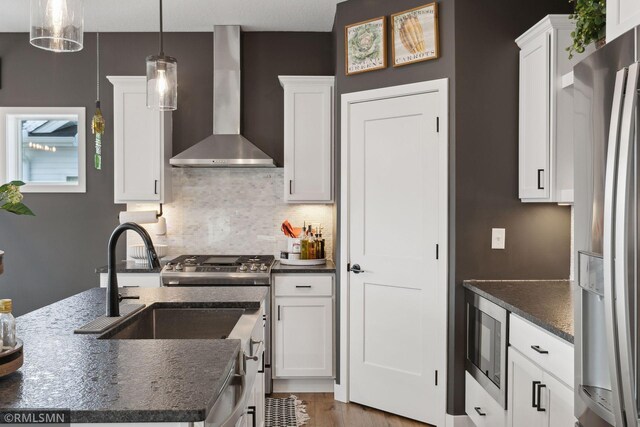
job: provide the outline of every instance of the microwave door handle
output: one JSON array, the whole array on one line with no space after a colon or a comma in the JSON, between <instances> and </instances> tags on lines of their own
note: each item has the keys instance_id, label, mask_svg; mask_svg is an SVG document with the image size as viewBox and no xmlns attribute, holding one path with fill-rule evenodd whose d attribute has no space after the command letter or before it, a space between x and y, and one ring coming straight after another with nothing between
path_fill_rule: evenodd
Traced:
<instances>
[{"instance_id":1,"label":"microwave door handle","mask_svg":"<svg viewBox=\"0 0 640 427\"><path fill-rule=\"evenodd\" d=\"M632 205L631 192L637 190L632 184L634 163L633 158L635 138L635 124L639 67L639 63L634 63L629 67L626 86L620 132L620 143L618 151L618 169L616 187L615 213L614 252L613 291L615 303L614 311L616 323L620 386L625 417L627 426L636 426L638 422L637 407L634 389L635 371L632 344L635 340L631 340L629 304L631 300L629 277L630 268L629 261L629 248L636 249L631 245L635 242L630 236L632 219L630 213L630 209Z\"/></svg>"},{"instance_id":2,"label":"microwave door handle","mask_svg":"<svg viewBox=\"0 0 640 427\"><path fill-rule=\"evenodd\" d=\"M617 171L619 136L622 107L624 99L624 88L628 71L624 68L617 72L616 76L608 140L605 175L604 208L603 241L603 274L605 313L605 323L612 394L612 404L616 425L623 426L622 398L620 386L620 374L617 347L614 298L614 276L613 272L614 256L615 204L615 187Z\"/></svg>"}]
</instances>

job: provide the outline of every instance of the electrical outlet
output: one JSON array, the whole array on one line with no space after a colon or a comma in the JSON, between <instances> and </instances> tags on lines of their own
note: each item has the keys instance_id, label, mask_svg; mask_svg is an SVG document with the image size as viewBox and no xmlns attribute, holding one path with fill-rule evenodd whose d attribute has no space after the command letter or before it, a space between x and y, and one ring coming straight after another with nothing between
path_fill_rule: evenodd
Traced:
<instances>
[{"instance_id":1,"label":"electrical outlet","mask_svg":"<svg viewBox=\"0 0 640 427\"><path fill-rule=\"evenodd\" d=\"M505 249L505 242L506 230L503 228L494 228L492 229L492 233L491 248L494 249Z\"/></svg>"}]
</instances>

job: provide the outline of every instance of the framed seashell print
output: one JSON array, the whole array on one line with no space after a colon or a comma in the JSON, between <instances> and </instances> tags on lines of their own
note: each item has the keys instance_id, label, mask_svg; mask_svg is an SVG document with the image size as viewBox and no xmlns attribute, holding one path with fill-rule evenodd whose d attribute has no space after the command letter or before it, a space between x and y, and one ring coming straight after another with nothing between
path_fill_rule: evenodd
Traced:
<instances>
[{"instance_id":1,"label":"framed seashell print","mask_svg":"<svg viewBox=\"0 0 640 427\"><path fill-rule=\"evenodd\" d=\"M438 15L437 4L436 2L391 15L392 35L393 36L392 49L393 66L396 67L414 63L439 58Z\"/></svg>"},{"instance_id":2,"label":"framed seashell print","mask_svg":"<svg viewBox=\"0 0 640 427\"><path fill-rule=\"evenodd\" d=\"M386 27L386 17L381 17L349 25L345 27L345 63L346 75L350 75L370 71L386 68L387 64Z\"/></svg>"}]
</instances>

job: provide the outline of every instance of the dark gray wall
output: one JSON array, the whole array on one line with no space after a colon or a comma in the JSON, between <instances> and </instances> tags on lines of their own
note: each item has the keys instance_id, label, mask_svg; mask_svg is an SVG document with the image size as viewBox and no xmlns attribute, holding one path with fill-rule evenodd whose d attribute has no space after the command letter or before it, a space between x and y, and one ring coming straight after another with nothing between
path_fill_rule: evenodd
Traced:
<instances>
[{"instance_id":1,"label":"dark gray wall","mask_svg":"<svg viewBox=\"0 0 640 427\"><path fill-rule=\"evenodd\" d=\"M546 15L553 13L570 13L569 3L552 0L542 0L529 2L456 0L456 171L456 259L455 280L450 295L450 381L448 409L453 414L464 414L464 368L465 348L464 293L460 283L465 279L565 279L569 277L570 253L570 208L549 204L522 204L518 198L518 112L519 50L514 40ZM506 228L506 250L490 250L491 227Z\"/></svg>"},{"instance_id":2,"label":"dark gray wall","mask_svg":"<svg viewBox=\"0 0 640 427\"><path fill-rule=\"evenodd\" d=\"M113 204L113 115L112 88L105 75L144 75L144 57L157 52L157 33L101 33L101 86L102 110L107 122L107 130L103 140L103 171L95 171L92 165L93 139L89 125L95 103L95 34L85 34L85 49L76 54L53 54L31 47L26 34L0 34L0 56L2 60L0 106L85 106L87 110L87 194L27 194L24 201L37 213L36 217L17 217L0 211L0 248L6 251L4 275L0 276L0 297L14 298L15 313L21 314L97 285L95 267L106 264L106 243L111 231L117 224L117 214L125 206ZM278 163L282 165L282 91L277 80L277 74L333 74L331 33L252 33L243 36L244 66L243 122L246 134L265 151L274 155ZM173 117L173 150L176 154L212 133L212 98L213 46L211 33L168 33L165 38L165 51L179 60L179 107ZM124 258L124 244L120 243L120 256Z\"/></svg>"}]
</instances>

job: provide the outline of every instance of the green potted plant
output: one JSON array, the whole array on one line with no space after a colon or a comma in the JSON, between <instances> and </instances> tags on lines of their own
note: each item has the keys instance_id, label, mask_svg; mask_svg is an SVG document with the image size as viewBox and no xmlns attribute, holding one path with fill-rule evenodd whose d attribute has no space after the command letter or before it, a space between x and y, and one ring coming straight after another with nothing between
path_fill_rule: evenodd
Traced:
<instances>
[{"instance_id":1,"label":"green potted plant","mask_svg":"<svg viewBox=\"0 0 640 427\"><path fill-rule=\"evenodd\" d=\"M18 215L27 215L34 216L34 213L22 202L23 196L19 188L26 184L21 181L13 181L0 186L0 209ZM4 252L0 250L0 274L3 274L3 258Z\"/></svg>"},{"instance_id":2,"label":"green potted plant","mask_svg":"<svg viewBox=\"0 0 640 427\"><path fill-rule=\"evenodd\" d=\"M600 47L605 44L606 14L606 0L569 0L569 2L575 4L574 11L570 16L570 19L574 20L576 25L575 30L570 33L574 43L566 49L569 53L570 60L575 53L583 53L588 45L595 41L596 47Z\"/></svg>"}]
</instances>

